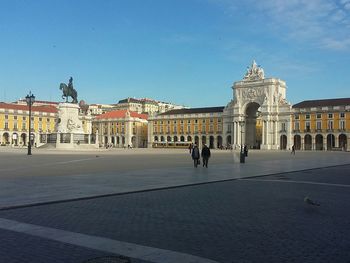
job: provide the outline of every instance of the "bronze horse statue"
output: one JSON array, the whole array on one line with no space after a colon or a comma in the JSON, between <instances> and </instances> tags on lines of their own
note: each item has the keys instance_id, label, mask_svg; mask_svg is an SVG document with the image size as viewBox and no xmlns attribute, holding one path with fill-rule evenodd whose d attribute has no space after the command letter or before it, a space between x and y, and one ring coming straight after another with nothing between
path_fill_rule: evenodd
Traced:
<instances>
[{"instance_id":1,"label":"bronze horse statue","mask_svg":"<svg viewBox=\"0 0 350 263\"><path fill-rule=\"evenodd\" d=\"M70 97L72 98L72 102L70 103L78 103L77 96L77 92L73 87L73 82L72 84L73 79L74 78L70 77L68 87L65 83L61 83L60 86L60 90L64 91L63 92L62 99L66 98L66 102L68 103L68 97Z\"/></svg>"}]
</instances>

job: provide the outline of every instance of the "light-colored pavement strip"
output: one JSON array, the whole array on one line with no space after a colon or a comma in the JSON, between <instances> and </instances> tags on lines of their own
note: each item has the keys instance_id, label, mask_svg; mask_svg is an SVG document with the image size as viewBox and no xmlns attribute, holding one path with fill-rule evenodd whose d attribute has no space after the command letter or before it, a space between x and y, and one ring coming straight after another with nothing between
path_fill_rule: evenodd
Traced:
<instances>
[{"instance_id":1,"label":"light-colored pavement strip","mask_svg":"<svg viewBox=\"0 0 350 263\"><path fill-rule=\"evenodd\" d=\"M144 246L131 243L114 240L102 237L88 235L66 231L32 224L22 223L17 221L0 218L0 229L13 231L60 242L110 253L122 255L129 257L157 263L180 263L217 263L217 261L179 252Z\"/></svg>"},{"instance_id":2,"label":"light-colored pavement strip","mask_svg":"<svg viewBox=\"0 0 350 263\"><path fill-rule=\"evenodd\" d=\"M15 155L1 163L2 169L21 169L12 171L0 171L0 209L18 206L66 200L132 192L213 182L295 171L348 164L350 163L350 153L336 152L311 152L305 153L301 152L294 156L287 152L251 152L243 165L239 163L237 152L214 152L207 169L202 167L194 168L188 154L183 152L172 153L168 151L159 155L154 153L150 155L142 150L137 160L145 164L133 163L134 156L130 156L130 162L127 158L121 165L127 166L119 168L119 164L104 170L103 166L112 165L122 153L118 151L115 157L111 151L106 155L100 155L98 159L93 155L77 155L71 159L63 159L65 155L59 155L45 161L46 156L34 156L27 159L21 155ZM146 164L160 157L163 162L168 160L170 166L165 168L158 164L154 166ZM27 161L14 166L6 163L14 162L13 158L21 158ZM61 169L67 169L61 176L57 171ZM94 171L94 173L80 171L85 167L85 171ZM214 162L221 159L225 160L220 163Z\"/></svg>"},{"instance_id":3,"label":"light-colored pavement strip","mask_svg":"<svg viewBox=\"0 0 350 263\"><path fill-rule=\"evenodd\" d=\"M289 183L302 184L306 184L323 186L342 187L349 188L350 186L350 185L342 184L325 183L308 181L304 181L286 180L279 180L261 179L253 179L247 178L245 179L239 179L237 180L243 181L250 182L248 181L260 182L264 182L283 183Z\"/></svg>"}]
</instances>

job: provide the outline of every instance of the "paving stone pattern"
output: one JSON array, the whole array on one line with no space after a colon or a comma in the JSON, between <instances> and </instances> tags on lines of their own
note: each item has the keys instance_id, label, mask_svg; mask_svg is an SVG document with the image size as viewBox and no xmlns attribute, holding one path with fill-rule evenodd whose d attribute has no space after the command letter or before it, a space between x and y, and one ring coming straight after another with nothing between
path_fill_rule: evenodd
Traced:
<instances>
[{"instance_id":1,"label":"paving stone pattern","mask_svg":"<svg viewBox=\"0 0 350 263\"><path fill-rule=\"evenodd\" d=\"M4 230L0 230L0 242L1 246L0 253L0 262L5 263L22 263L26 262L45 263L79 263L94 257L98 257L107 256L107 254L102 252L61 243L32 236Z\"/></svg>"},{"instance_id":2,"label":"paving stone pattern","mask_svg":"<svg viewBox=\"0 0 350 263\"><path fill-rule=\"evenodd\" d=\"M107 237L112 239L191 254L223 262L350 262L350 188L305 184L266 182L250 180L236 180L232 181L125 195L18 209L5 211L0 211L0 217L55 228L92 235ZM342 166L334 168L320 169L307 172L300 172L269 176L261 178L271 179L292 180L350 184L350 166ZM31 253L30 247L43 246L51 242L42 239L36 242L28 242L24 252ZM321 203L321 207L314 207L304 204L303 199L307 195ZM5 256L4 248L0 248L0 255ZM51 254L56 257L55 252Z\"/></svg>"}]
</instances>

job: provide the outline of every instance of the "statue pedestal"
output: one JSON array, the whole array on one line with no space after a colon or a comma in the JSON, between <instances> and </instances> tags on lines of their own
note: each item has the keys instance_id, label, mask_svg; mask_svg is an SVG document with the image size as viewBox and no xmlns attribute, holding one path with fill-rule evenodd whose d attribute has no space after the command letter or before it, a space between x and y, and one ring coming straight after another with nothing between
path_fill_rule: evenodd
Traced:
<instances>
[{"instance_id":1,"label":"statue pedestal","mask_svg":"<svg viewBox=\"0 0 350 263\"><path fill-rule=\"evenodd\" d=\"M79 111L80 107L76 104L70 103L60 103L58 107L58 117L57 132L56 149L87 149L98 148L95 143L91 145L91 136L89 133L85 133L83 127L82 122L79 117Z\"/></svg>"},{"instance_id":2,"label":"statue pedestal","mask_svg":"<svg viewBox=\"0 0 350 263\"><path fill-rule=\"evenodd\" d=\"M58 121L57 132L60 133L82 134L84 134L84 132L81 120L79 118L79 107L77 104L67 103L60 103L58 107Z\"/></svg>"}]
</instances>

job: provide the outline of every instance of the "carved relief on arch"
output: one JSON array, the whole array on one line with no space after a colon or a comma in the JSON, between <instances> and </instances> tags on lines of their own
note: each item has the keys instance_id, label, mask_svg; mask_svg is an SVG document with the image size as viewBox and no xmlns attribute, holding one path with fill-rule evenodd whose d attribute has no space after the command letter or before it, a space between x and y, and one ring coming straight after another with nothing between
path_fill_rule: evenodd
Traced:
<instances>
[{"instance_id":1,"label":"carved relief on arch","mask_svg":"<svg viewBox=\"0 0 350 263\"><path fill-rule=\"evenodd\" d=\"M259 104L260 105L262 105L266 96L267 91L266 88L260 87L258 88L251 88L241 89L240 91L240 95L241 103L242 105L249 102L255 102Z\"/></svg>"}]
</instances>

